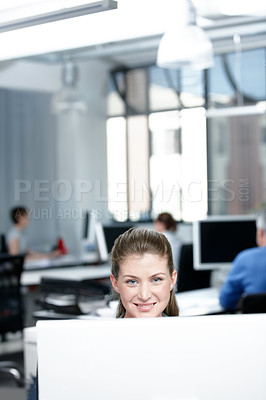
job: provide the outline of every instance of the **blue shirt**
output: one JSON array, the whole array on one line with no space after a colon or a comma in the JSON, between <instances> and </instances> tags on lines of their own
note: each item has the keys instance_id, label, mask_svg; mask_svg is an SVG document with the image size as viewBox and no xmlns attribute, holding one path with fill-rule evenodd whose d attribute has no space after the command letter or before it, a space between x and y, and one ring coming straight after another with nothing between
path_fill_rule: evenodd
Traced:
<instances>
[{"instance_id":1,"label":"blue shirt","mask_svg":"<svg viewBox=\"0 0 266 400\"><path fill-rule=\"evenodd\" d=\"M258 247L245 250L238 254L233 263L232 267L220 292L220 297L219 297L221 306L226 309L235 309L239 300L243 294L251 294L263 292L266 292L266 246L264 247Z\"/></svg>"}]
</instances>

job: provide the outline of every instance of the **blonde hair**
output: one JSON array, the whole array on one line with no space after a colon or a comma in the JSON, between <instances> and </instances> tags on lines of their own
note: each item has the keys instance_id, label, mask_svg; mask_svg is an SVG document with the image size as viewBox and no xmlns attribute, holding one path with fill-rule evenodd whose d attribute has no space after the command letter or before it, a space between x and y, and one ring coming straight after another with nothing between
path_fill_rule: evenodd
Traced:
<instances>
[{"instance_id":1,"label":"blonde hair","mask_svg":"<svg viewBox=\"0 0 266 400\"><path fill-rule=\"evenodd\" d=\"M166 259L170 276L173 274L174 268L172 253L170 244L164 235L151 229L139 228L134 227L130 229L121 235L116 239L113 247L111 253L112 267L111 272L117 281L119 274L119 266L130 256L135 254L142 255L146 253L154 254ZM178 316L179 312L174 291L170 290L170 298L167 306L164 311L165 314L169 316ZM119 318L126 312L121 300L120 295L115 293L115 296L118 297L119 303L118 309L116 317Z\"/></svg>"}]
</instances>

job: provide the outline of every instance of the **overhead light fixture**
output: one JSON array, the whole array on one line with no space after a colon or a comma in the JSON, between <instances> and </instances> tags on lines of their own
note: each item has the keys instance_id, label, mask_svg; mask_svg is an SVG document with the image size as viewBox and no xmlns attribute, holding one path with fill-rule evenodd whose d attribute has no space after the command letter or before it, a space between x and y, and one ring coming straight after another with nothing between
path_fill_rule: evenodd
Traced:
<instances>
[{"instance_id":1,"label":"overhead light fixture","mask_svg":"<svg viewBox=\"0 0 266 400\"><path fill-rule=\"evenodd\" d=\"M27 2L27 3L16 7L8 6L1 10L0 19L0 32L8 31L56 21L66 19L77 17L109 10L117 8L117 1L111 0L103 0L99 1L87 0L40 0L36 2L32 0Z\"/></svg>"},{"instance_id":2,"label":"overhead light fixture","mask_svg":"<svg viewBox=\"0 0 266 400\"><path fill-rule=\"evenodd\" d=\"M157 56L157 65L162 68L177 69L189 68L198 69L206 69L212 67L214 63L213 46L210 40L204 31L197 25L196 18L196 9L190 0L183 0L184 22L166 32L162 37L160 41Z\"/></svg>"},{"instance_id":3,"label":"overhead light fixture","mask_svg":"<svg viewBox=\"0 0 266 400\"><path fill-rule=\"evenodd\" d=\"M82 114L86 114L88 110L87 102L84 97L77 88L78 72L78 66L71 61L68 61L63 64L62 75L62 83L63 85L61 90L53 95L51 102L51 113L58 114L67 113L72 111L77 112Z\"/></svg>"}]
</instances>

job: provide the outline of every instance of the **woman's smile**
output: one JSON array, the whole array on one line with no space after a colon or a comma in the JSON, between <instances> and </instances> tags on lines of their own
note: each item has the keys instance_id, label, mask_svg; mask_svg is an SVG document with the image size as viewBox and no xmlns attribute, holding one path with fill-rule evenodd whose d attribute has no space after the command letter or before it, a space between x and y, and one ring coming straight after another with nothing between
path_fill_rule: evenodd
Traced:
<instances>
[{"instance_id":1,"label":"woman's smile","mask_svg":"<svg viewBox=\"0 0 266 400\"><path fill-rule=\"evenodd\" d=\"M147 312L151 310L156 304L156 302L152 303L133 303L139 310L143 312Z\"/></svg>"}]
</instances>

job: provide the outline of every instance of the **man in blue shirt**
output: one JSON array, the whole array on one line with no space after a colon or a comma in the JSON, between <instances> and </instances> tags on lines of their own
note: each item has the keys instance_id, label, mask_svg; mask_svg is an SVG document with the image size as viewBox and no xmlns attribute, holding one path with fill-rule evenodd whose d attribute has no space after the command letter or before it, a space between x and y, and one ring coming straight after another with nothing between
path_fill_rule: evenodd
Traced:
<instances>
[{"instance_id":1,"label":"man in blue shirt","mask_svg":"<svg viewBox=\"0 0 266 400\"><path fill-rule=\"evenodd\" d=\"M226 309L231 310L236 309L243 294L250 294L266 292L266 207L257 214L256 225L257 230L256 235L257 247L245 250L239 253L233 262L233 264L224 284L221 289L219 298L221 306Z\"/></svg>"}]
</instances>

